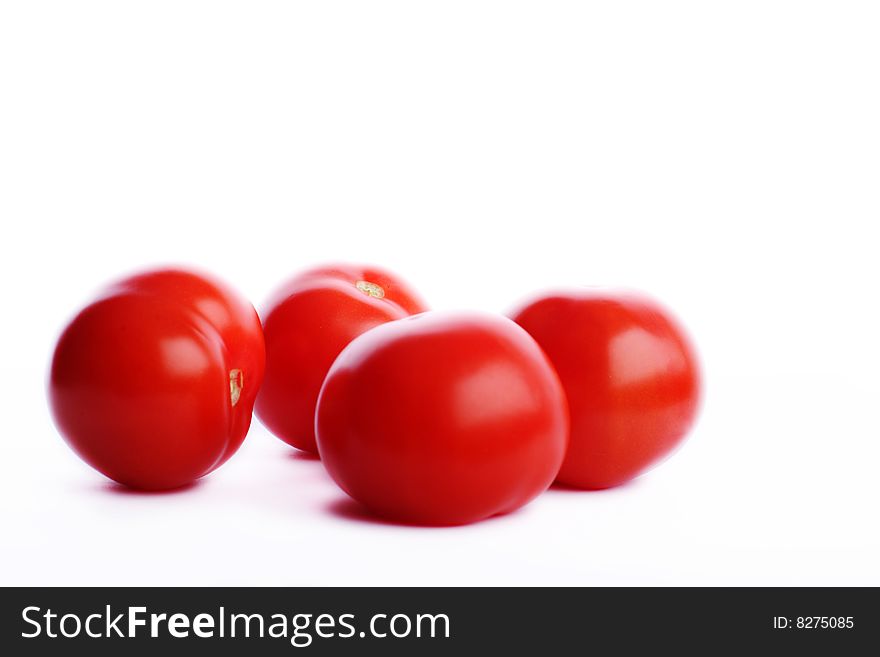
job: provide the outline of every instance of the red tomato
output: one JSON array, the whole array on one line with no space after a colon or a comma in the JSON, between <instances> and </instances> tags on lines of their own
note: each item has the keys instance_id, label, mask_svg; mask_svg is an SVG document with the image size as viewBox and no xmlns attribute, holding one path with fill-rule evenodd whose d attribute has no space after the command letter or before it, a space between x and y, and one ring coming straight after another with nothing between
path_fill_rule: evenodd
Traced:
<instances>
[{"instance_id":1,"label":"red tomato","mask_svg":"<svg viewBox=\"0 0 880 657\"><path fill-rule=\"evenodd\" d=\"M169 489L188 484L217 468L239 448L249 428L255 398L264 373L264 345L260 323L254 308L227 286L203 275L177 270L160 270L133 276L112 285L73 319L61 336L55 350L49 382L50 404L59 430L74 451L90 465L117 482L139 489Z\"/></svg>"},{"instance_id":2,"label":"red tomato","mask_svg":"<svg viewBox=\"0 0 880 657\"><path fill-rule=\"evenodd\" d=\"M570 410L571 428L570 445L557 479L562 483L584 489L600 489L619 485L635 477L668 455L684 438L696 416L700 387L697 357L683 330L669 313L653 301L633 294L586 290L540 297L513 314L513 318L537 340L554 364L566 393Z\"/></svg>"},{"instance_id":3,"label":"red tomato","mask_svg":"<svg viewBox=\"0 0 880 657\"><path fill-rule=\"evenodd\" d=\"M555 372L540 348L519 326L504 317L475 314L427 313L378 326L357 338L337 357L323 385L316 414L318 447L326 469L344 491L377 514L400 521L434 525L464 524L517 509L546 489L554 479L566 450L568 425L564 395Z\"/></svg>"},{"instance_id":4,"label":"red tomato","mask_svg":"<svg viewBox=\"0 0 880 657\"><path fill-rule=\"evenodd\" d=\"M266 378L256 403L257 416L270 431L288 444L305 451L315 453L314 415L319 392L325 376L335 358L352 339L369 329L386 322L424 311L425 305L408 286L391 274L378 269L353 265L317 267L289 280L275 295L263 320L267 357Z\"/></svg>"}]
</instances>

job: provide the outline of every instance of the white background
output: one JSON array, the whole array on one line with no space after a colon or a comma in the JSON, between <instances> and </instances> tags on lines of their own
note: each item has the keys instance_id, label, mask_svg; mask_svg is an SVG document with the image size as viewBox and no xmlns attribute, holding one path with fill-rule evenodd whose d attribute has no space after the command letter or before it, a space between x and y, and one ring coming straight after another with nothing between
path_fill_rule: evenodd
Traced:
<instances>
[{"instance_id":1,"label":"white background","mask_svg":"<svg viewBox=\"0 0 880 657\"><path fill-rule=\"evenodd\" d=\"M879 584L880 334L878 243L880 196L880 8L873 2L283 2L4 2L0 11L0 186L2 321L0 496L0 584ZM400 272L437 308L482 308L504 312L525 295L551 284L608 284L641 287L675 308L695 337L706 371L706 401L695 433L670 461L626 487L597 494L552 490L518 513L458 529L410 528L375 522L359 513L313 461L300 458L256 423L239 455L192 490L162 495L128 494L77 460L53 429L45 399L45 378L54 340L68 318L109 278L155 263L189 263L215 271L260 305L279 280L308 265L334 260L370 261Z\"/></svg>"}]
</instances>

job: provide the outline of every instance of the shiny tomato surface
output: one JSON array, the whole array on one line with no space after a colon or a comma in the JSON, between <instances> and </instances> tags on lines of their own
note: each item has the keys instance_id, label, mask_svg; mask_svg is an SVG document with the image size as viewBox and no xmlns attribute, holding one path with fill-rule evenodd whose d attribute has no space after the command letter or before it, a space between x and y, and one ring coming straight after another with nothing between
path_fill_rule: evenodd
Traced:
<instances>
[{"instance_id":1,"label":"shiny tomato surface","mask_svg":"<svg viewBox=\"0 0 880 657\"><path fill-rule=\"evenodd\" d=\"M51 367L49 386L50 405L60 432L77 454L93 467L118 483L140 489L169 489L188 484L219 467L239 448L248 430L255 398L264 370L264 343L259 319L252 305L224 284L208 276L182 270L166 269L135 275L111 285L71 321L57 343Z\"/></svg>"},{"instance_id":2,"label":"shiny tomato surface","mask_svg":"<svg viewBox=\"0 0 880 657\"><path fill-rule=\"evenodd\" d=\"M696 355L688 338L671 314L651 299L631 293L594 290L585 290L551 294L538 298L513 314L513 319L530 333L542 347L553 363L565 390L570 409L571 433L569 448L557 478L561 483L585 489L600 489L619 485L635 477L667 456L684 438L696 418L700 389L700 379Z\"/></svg>"},{"instance_id":3,"label":"shiny tomato surface","mask_svg":"<svg viewBox=\"0 0 880 657\"><path fill-rule=\"evenodd\" d=\"M377 325L426 310L420 298L400 279L380 269L355 265L335 265L309 270L288 281L276 294L263 315L267 355L266 378L256 403L256 415L272 433L294 447L311 453L317 453L314 430L314 416L318 395L325 376L335 358L352 339Z\"/></svg>"},{"instance_id":4,"label":"shiny tomato surface","mask_svg":"<svg viewBox=\"0 0 880 657\"><path fill-rule=\"evenodd\" d=\"M555 477L566 450L568 423L564 394L557 377L543 352L527 333L506 317L469 313L448 314L432 312L381 325L356 338L335 360L322 389L316 416L318 447L326 469L346 493L379 515L402 522L433 525L452 525L472 522L519 508L546 489Z\"/></svg>"}]
</instances>

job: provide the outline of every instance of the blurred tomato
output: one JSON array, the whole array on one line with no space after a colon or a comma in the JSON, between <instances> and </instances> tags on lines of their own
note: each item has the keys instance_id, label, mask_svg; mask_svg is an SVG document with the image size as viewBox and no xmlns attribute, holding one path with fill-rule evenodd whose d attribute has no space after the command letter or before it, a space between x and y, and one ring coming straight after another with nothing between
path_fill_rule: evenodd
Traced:
<instances>
[{"instance_id":1,"label":"blurred tomato","mask_svg":"<svg viewBox=\"0 0 880 657\"><path fill-rule=\"evenodd\" d=\"M424 311L425 305L408 286L390 273L374 268L351 265L337 265L317 268L303 273L288 281L276 294L265 313L263 322L267 355L266 378L256 403L257 416L273 434L296 448L315 453L314 416L318 395L325 376L335 358L352 339L374 326Z\"/></svg>"},{"instance_id":2,"label":"blurred tomato","mask_svg":"<svg viewBox=\"0 0 880 657\"><path fill-rule=\"evenodd\" d=\"M624 483L664 458L684 439L696 416L700 387L697 357L683 330L669 313L652 300L634 294L587 290L542 296L511 315L542 347L554 365L567 395L571 421L570 445L557 479L562 483L586 489L601 489Z\"/></svg>"},{"instance_id":3,"label":"blurred tomato","mask_svg":"<svg viewBox=\"0 0 880 657\"><path fill-rule=\"evenodd\" d=\"M378 326L357 338L336 358L322 389L316 416L318 447L326 469L343 490L377 514L400 521L434 525L464 524L519 508L546 489L554 479L566 450L568 425L564 394L556 375L543 352L524 330L505 317L477 314L427 313Z\"/></svg>"},{"instance_id":4,"label":"blurred tomato","mask_svg":"<svg viewBox=\"0 0 880 657\"><path fill-rule=\"evenodd\" d=\"M248 431L255 397L263 376L264 346L258 315L249 303L224 284L205 275L179 270L160 270L129 277L107 288L97 299L80 312L64 330L54 351L49 384L50 404L59 430L70 446L91 466L119 483L139 489L167 489L185 485L216 469L238 449Z\"/></svg>"}]
</instances>

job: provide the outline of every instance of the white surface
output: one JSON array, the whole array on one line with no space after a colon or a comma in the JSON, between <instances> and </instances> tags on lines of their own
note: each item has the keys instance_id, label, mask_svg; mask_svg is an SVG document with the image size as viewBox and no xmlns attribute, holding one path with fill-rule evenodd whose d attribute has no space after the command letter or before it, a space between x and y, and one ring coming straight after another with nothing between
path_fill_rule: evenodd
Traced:
<instances>
[{"instance_id":1,"label":"white surface","mask_svg":"<svg viewBox=\"0 0 880 657\"><path fill-rule=\"evenodd\" d=\"M439 3L9 2L0 7L0 171L3 447L0 462L0 584L880 584L877 463L880 458L877 221L880 214L880 8L873 2L771 2L468 2ZM109 485L70 452L50 424L43 383L55 337L68 317L106 280L153 262L185 262L214 270L259 304L284 276L313 263L338 259L373 261L404 274L436 308L473 307L505 311L524 295L551 284L621 284L645 289L677 310L696 338L707 374L706 406L693 438L669 462L627 487L598 494L551 490L517 514L457 529L416 529L372 522L357 516L315 461L301 460L257 424L237 457L192 490L168 495L131 495Z\"/></svg>"}]
</instances>

